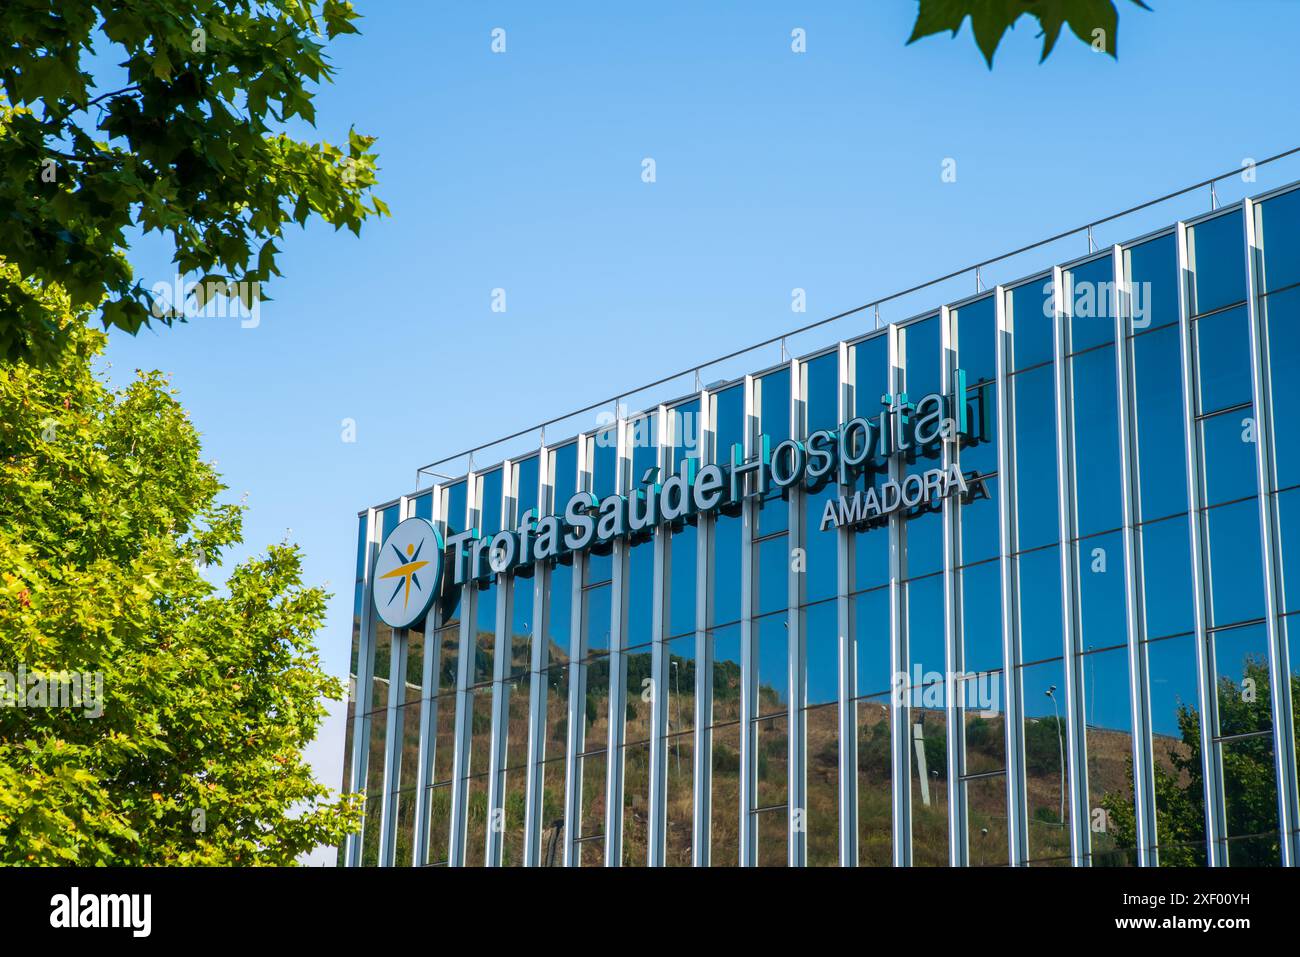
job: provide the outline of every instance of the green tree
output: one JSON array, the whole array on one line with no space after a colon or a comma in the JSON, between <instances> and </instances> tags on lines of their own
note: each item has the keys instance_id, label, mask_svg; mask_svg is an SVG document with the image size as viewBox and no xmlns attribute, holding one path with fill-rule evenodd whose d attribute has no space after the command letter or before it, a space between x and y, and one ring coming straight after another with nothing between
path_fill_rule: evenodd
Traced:
<instances>
[{"instance_id":1,"label":"green tree","mask_svg":"<svg viewBox=\"0 0 1300 957\"><path fill-rule=\"evenodd\" d=\"M1078 39L1102 52L1117 56L1118 13L1113 0L919 0L918 16L908 44L924 37L948 31L955 37L969 16L976 42L991 70L995 52L1005 34L1024 15L1038 20L1043 40L1042 62L1051 54L1064 26L1068 26ZM1145 11L1150 9L1143 0L1130 0Z\"/></svg>"},{"instance_id":2,"label":"green tree","mask_svg":"<svg viewBox=\"0 0 1300 957\"><path fill-rule=\"evenodd\" d=\"M1189 703L1180 703L1177 716L1181 746L1168 750L1169 768L1155 764L1154 779L1161 866L1199 866L1205 863L1205 822L1200 715ZM1233 865L1272 865L1279 859L1273 737L1268 734L1238 739L1221 751L1228 835L1266 835L1261 841L1235 842L1228 853ZM1220 731L1225 735L1242 734L1271 726L1271 698L1267 661L1250 655L1244 661L1242 684L1222 676L1217 689ZM1102 799L1116 847L1130 849L1136 846L1135 811L1130 797L1112 792ZM1293 721L1300 725L1300 676L1291 676ZM1133 781L1131 761L1128 770L1130 789Z\"/></svg>"},{"instance_id":3,"label":"green tree","mask_svg":"<svg viewBox=\"0 0 1300 957\"><path fill-rule=\"evenodd\" d=\"M171 242L178 272L201 277L204 289L235 288L246 304L277 274L278 242L287 223L304 224L313 215L357 233L364 219L387 209L370 191L376 180L373 138L350 132L345 147L301 141L285 132L290 123L314 124L313 87L332 78L322 42L356 31L352 4L342 0L5 0L0 25L0 257L17 268L0 277L0 358L53 359L70 329L51 322L39 299L41 289L54 284L66 292L74 312L97 310L103 324L133 332L154 321L169 324L180 317L176 303L166 304L134 276L127 259L129 236L158 231ZM101 82L88 70L92 60L120 66Z\"/></svg>"},{"instance_id":4,"label":"green tree","mask_svg":"<svg viewBox=\"0 0 1300 957\"><path fill-rule=\"evenodd\" d=\"M129 387L113 393L91 368L106 338L80 322L66 293L23 284L12 264L0 264L0 278L40 304L65 346L47 363L0 365L0 670L10 673L0 703L0 864L287 864L312 847L335 844L358 824L356 796L337 798L315 781L301 754L324 713L320 698L341 699L342 685L322 671L312 639L323 618L326 596L320 589L302 587L298 549L281 544L233 569L221 591L200 573L240 540L241 507L217 502L224 489L214 469L200 461L200 438L160 373L141 373ZM90 691L80 707L16 707L14 677L20 666L30 674L102 674L102 713L96 718Z\"/></svg>"}]
</instances>

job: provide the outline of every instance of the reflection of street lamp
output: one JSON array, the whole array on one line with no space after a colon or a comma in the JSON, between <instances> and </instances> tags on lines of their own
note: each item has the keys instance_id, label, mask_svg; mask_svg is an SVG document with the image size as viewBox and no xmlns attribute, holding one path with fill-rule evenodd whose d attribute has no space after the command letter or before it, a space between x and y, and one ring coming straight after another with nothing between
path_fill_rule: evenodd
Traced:
<instances>
[{"instance_id":1,"label":"reflection of street lamp","mask_svg":"<svg viewBox=\"0 0 1300 957\"><path fill-rule=\"evenodd\" d=\"M1064 823L1064 814L1065 796L1064 792L1065 772L1062 733L1059 717L1059 711L1054 693L1056 689L1056 685L1050 685L1045 694L1052 699L1058 732L1058 752L1060 759L1060 811L1058 820L1062 827Z\"/></svg>"},{"instance_id":2,"label":"reflection of street lamp","mask_svg":"<svg viewBox=\"0 0 1300 957\"><path fill-rule=\"evenodd\" d=\"M673 660L671 666L673 671L675 692L675 704L677 728L680 729L680 692L678 662ZM676 757L677 769L679 776L681 772L680 763L680 736L675 736L674 748Z\"/></svg>"}]
</instances>

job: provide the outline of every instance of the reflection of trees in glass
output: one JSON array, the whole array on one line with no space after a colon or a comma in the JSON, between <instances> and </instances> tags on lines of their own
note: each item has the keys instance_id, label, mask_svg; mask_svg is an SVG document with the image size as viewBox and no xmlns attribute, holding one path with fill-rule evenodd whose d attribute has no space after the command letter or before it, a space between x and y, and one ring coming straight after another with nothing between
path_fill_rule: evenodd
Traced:
<instances>
[{"instance_id":1,"label":"reflection of trees in glass","mask_svg":"<svg viewBox=\"0 0 1300 957\"><path fill-rule=\"evenodd\" d=\"M1154 778L1158 821L1159 858L1161 866L1200 866L1206 864L1200 715L1190 703L1179 703L1177 715L1180 739L1156 737ZM1241 866L1277 865L1279 856L1273 738L1272 733L1236 739L1228 746L1221 745L1228 834L1232 836L1266 835L1259 840L1233 843L1230 853L1231 864ZM1271 698L1267 663L1261 656L1249 655L1244 660L1242 683L1220 676L1217 688L1220 728L1227 734L1271 727ZM1133 848L1136 843L1134 807L1130 798L1108 793L1103 800L1118 848ZM1300 676L1291 676L1293 722L1300 713ZM1132 766L1128 770L1131 787Z\"/></svg>"}]
</instances>

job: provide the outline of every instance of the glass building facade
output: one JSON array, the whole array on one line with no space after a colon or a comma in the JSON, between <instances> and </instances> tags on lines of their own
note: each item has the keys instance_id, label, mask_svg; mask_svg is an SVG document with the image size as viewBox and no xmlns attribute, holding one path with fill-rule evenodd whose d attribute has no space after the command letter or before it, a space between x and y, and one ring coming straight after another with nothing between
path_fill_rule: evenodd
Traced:
<instances>
[{"instance_id":1,"label":"glass building facade","mask_svg":"<svg viewBox=\"0 0 1300 957\"><path fill-rule=\"evenodd\" d=\"M363 827L339 852L346 865L587 866L1038 866L1293 865L1300 851L1296 737L1300 642L1288 640L1300 600L1300 194L1289 186L733 381L717 384L360 513L344 789L365 792ZM483 536L559 510L575 492L633 495L650 468L673 474L686 459L727 464L734 444L752 456L764 434L772 445L880 412L881 395L952 393L955 369L965 372L971 439L895 455L843 486L773 488L731 508L497 575L488 585L447 586L420 626L394 632L372 612L368 576L380 543L402 517L426 517L445 535L476 527ZM969 491L871 522L820 530L826 503L888 479L956 464Z\"/></svg>"}]
</instances>

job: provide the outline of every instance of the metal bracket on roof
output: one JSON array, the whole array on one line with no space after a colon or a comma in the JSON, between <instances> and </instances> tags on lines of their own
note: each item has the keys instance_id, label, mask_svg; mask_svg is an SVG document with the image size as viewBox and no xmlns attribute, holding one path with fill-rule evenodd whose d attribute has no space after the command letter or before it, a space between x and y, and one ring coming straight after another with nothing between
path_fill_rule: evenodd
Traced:
<instances>
[{"instance_id":1,"label":"metal bracket on roof","mask_svg":"<svg viewBox=\"0 0 1300 957\"><path fill-rule=\"evenodd\" d=\"M874 307L874 328L878 330L880 327L880 313L879 306L877 303Z\"/></svg>"},{"instance_id":2,"label":"metal bracket on roof","mask_svg":"<svg viewBox=\"0 0 1300 957\"><path fill-rule=\"evenodd\" d=\"M976 292L977 294L983 291L983 286L981 274L981 267L977 266L975 268L975 278Z\"/></svg>"},{"instance_id":3,"label":"metal bracket on roof","mask_svg":"<svg viewBox=\"0 0 1300 957\"><path fill-rule=\"evenodd\" d=\"M1088 253L1090 254L1095 251L1096 247L1095 246L1093 234L1093 226L1089 225L1087 228Z\"/></svg>"},{"instance_id":4,"label":"metal bracket on roof","mask_svg":"<svg viewBox=\"0 0 1300 957\"><path fill-rule=\"evenodd\" d=\"M786 338L782 337L780 340L780 353L782 362L788 361L791 357L786 344Z\"/></svg>"},{"instance_id":5,"label":"metal bracket on roof","mask_svg":"<svg viewBox=\"0 0 1300 957\"><path fill-rule=\"evenodd\" d=\"M1211 210L1217 210L1219 206L1215 181L1212 180L1209 185L1210 189L1211 206Z\"/></svg>"}]
</instances>

